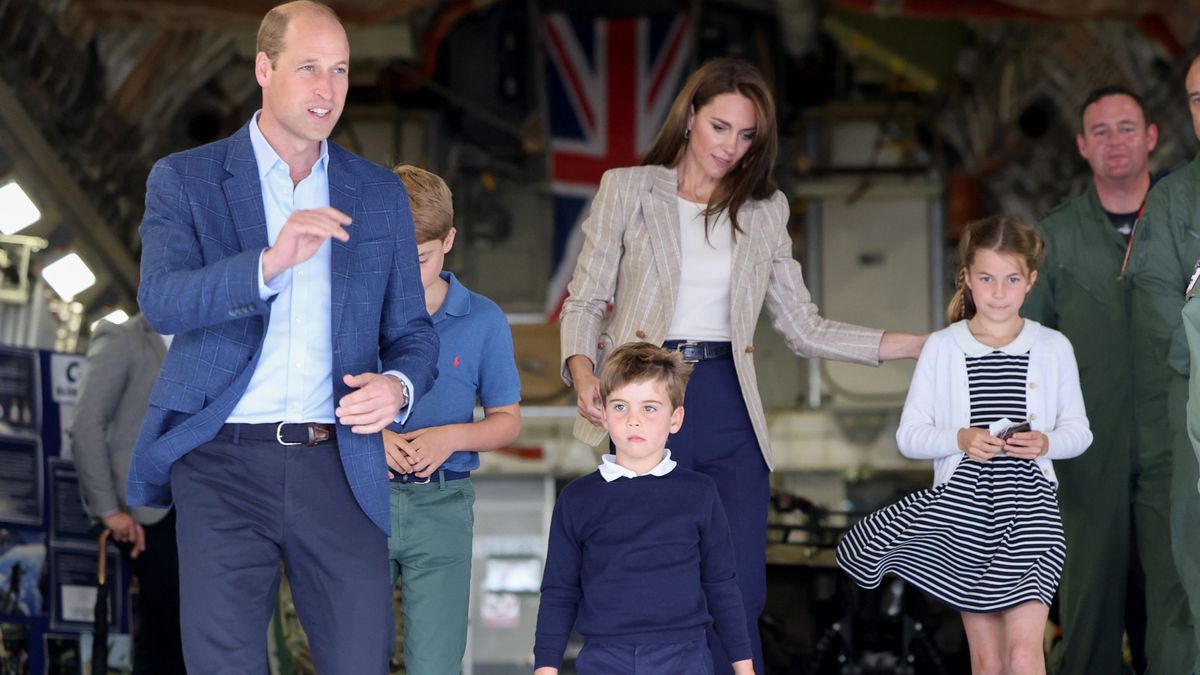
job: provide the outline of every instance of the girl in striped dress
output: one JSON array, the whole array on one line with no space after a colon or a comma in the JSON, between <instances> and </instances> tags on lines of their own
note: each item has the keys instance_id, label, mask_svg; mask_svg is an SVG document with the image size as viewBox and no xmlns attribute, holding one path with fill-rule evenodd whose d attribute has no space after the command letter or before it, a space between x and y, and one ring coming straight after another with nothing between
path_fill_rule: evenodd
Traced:
<instances>
[{"instance_id":1,"label":"girl in striped dress","mask_svg":"<svg viewBox=\"0 0 1200 675\"><path fill-rule=\"evenodd\" d=\"M898 449L908 458L934 460L934 488L914 493L858 522L838 545L838 563L861 587L877 588L886 572L895 574L961 612L976 675L998 673L1044 674L1042 643L1048 610L1062 571L1066 545L1055 495L1056 480L1051 461L1080 455L1091 442L1073 351L1063 334L1018 315L1024 299L1036 280L1043 241L1028 224L1000 215L967 225L959 245L963 266L948 313L951 326L931 334L918 361L897 432ZM1007 434L1003 429L1027 421L1030 430Z\"/></svg>"}]
</instances>

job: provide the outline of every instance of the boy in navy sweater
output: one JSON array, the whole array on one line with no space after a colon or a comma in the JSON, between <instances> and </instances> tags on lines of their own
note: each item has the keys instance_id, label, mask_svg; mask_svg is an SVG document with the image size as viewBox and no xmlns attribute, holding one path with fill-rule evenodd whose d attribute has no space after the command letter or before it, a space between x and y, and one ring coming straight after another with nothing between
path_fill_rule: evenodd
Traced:
<instances>
[{"instance_id":1,"label":"boy in navy sweater","mask_svg":"<svg viewBox=\"0 0 1200 675\"><path fill-rule=\"evenodd\" d=\"M740 593L737 586L731 536L714 482L707 476L676 466L665 446L668 435L679 430L684 417L683 396L689 371L679 355L647 343L630 343L615 349L602 368L600 390L606 426L615 447L615 455L605 455L598 471L571 482L559 496L553 515L536 632L535 675L556 675L573 626L586 640L575 665L578 675L694 675L714 672L705 632L712 626L729 654L736 675L754 674Z\"/></svg>"}]
</instances>

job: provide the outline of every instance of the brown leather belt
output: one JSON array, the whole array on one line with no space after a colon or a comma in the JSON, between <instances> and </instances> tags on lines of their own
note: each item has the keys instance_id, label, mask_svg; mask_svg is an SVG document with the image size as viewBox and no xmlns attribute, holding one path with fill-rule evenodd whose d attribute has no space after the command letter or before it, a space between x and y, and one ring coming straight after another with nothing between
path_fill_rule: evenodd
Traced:
<instances>
[{"instance_id":1,"label":"brown leather belt","mask_svg":"<svg viewBox=\"0 0 1200 675\"><path fill-rule=\"evenodd\" d=\"M295 446L302 445L310 447L327 442L336 441L336 430L334 424L326 423L278 423L249 424L245 423L228 423L223 425L220 432L221 436L232 438L235 442L240 439L264 441L273 441L286 446Z\"/></svg>"}]
</instances>

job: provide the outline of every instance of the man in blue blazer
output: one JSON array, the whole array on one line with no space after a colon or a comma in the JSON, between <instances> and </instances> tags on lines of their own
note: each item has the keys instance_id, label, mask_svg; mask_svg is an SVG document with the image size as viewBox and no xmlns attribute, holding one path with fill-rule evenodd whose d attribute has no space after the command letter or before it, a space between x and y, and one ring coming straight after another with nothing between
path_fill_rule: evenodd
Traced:
<instances>
[{"instance_id":1,"label":"man in blue blazer","mask_svg":"<svg viewBox=\"0 0 1200 675\"><path fill-rule=\"evenodd\" d=\"M388 423L406 418L412 400L429 389L439 348L425 305L407 196L397 177L326 140L340 115L348 88L349 44L337 16L324 5L303 1L284 4L268 12L259 29L255 73L263 94L262 110L233 137L159 160L148 178L139 304L154 329L176 337L153 389L127 481L129 504L176 507L180 564L183 641L188 670L197 673L266 673L266 630L283 561L319 673L385 675L392 637L386 541L390 526L387 467L379 433Z\"/></svg>"}]
</instances>

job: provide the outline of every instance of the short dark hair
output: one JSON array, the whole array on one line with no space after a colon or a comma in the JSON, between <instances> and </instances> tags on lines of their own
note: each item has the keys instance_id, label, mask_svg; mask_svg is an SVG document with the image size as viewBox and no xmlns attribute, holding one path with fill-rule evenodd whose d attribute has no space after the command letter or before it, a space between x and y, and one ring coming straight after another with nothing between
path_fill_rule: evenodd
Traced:
<instances>
[{"instance_id":1,"label":"short dark hair","mask_svg":"<svg viewBox=\"0 0 1200 675\"><path fill-rule=\"evenodd\" d=\"M1124 85L1114 84L1104 85L1091 91L1084 100L1079 110L1079 116L1081 127L1084 114L1087 108L1093 104L1105 98L1112 96L1125 96L1131 98L1137 105L1141 111L1145 121L1148 125L1150 121L1146 112L1145 103L1142 97Z\"/></svg>"},{"instance_id":2,"label":"short dark hair","mask_svg":"<svg viewBox=\"0 0 1200 675\"><path fill-rule=\"evenodd\" d=\"M600 393L602 402L607 403L609 395L615 390L628 384L647 381L663 383L672 409L682 406L688 379L692 369L691 365L683 362L681 354L647 342L633 342L621 345L613 351L603 365L600 375Z\"/></svg>"}]
</instances>

